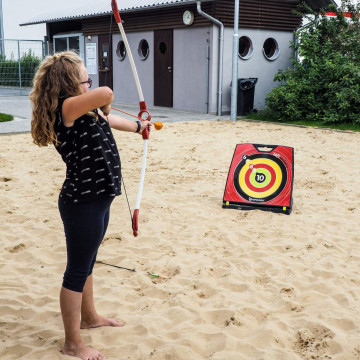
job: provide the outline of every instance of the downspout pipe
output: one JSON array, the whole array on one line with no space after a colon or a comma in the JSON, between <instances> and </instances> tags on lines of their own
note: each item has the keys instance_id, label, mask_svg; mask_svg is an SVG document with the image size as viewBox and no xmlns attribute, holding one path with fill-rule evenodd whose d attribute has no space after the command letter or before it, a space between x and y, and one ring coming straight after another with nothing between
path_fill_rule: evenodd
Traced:
<instances>
[{"instance_id":1,"label":"downspout pipe","mask_svg":"<svg viewBox=\"0 0 360 360\"><path fill-rule=\"evenodd\" d=\"M3 19L2 1L3 0L0 0L0 54L4 56L5 56L4 41L4 36Z\"/></svg>"},{"instance_id":2,"label":"downspout pipe","mask_svg":"<svg viewBox=\"0 0 360 360\"><path fill-rule=\"evenodd\" d=\"M220 34L219 43L219 57L218 80L218 104L217 115L220 116L222 115L222 94L223 72L223 66L224 44L224 27L223 23L202 11L201 6L201 1L196 1L197 7L197 12L202 16L206 18L211 21L219 27Z\"/></svg>"},{"instance_id":3,"label":"downspout pipe","mask_svg":"<svg viewBox=\"0 0 360 360\"><path fill-rule=\"evenodd\" d=\"M231 120L236 122L237 116L238 81L238 62L239 40L238 28L239 18L239 0L235 0L234 15L234 25L233 42L232 65L232 77L231 100Z\"/></svg>"}]
</instances>

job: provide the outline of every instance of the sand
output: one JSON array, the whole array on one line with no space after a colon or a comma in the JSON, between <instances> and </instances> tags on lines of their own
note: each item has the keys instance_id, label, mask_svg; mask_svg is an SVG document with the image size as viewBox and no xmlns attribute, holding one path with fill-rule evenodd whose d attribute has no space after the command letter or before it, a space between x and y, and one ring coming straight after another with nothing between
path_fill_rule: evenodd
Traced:
<instances>
[{"instance_id":1,"label":"sand","mask_svg":"<svg viewBox=\"0 0 360 360\"><path fill-rule=\"evenodd\" d=\"M98 260L137 270L132 272L96 263L94 272L95 298L99 313L127 321L124 328L101 328L81 331L85 342L104 353L109 359L154 360L235 360L360 359L360 271L360 173L359 168L360 134L242 121L236 123L215 121L165 124L163 130L151 133L146 180L140 212L139 237L133 238L125 194L113 202L109 227L99 251ZM0 135L0 239L0 360L73 359L60 354L64 337L58 299L66 258L65 240L57 206L58 193L64 178L65 166L53 147L39 148L33 145L29 134ZM257 210L247 211L222 209L222 198L233 151L237 143L278 144L295 147L294 201L293 212L290 216ZM135 204L141 165L142 139L134 134L117 132L116 138L121 156L126 189L131 207ZM159 274L164 278L151 278L147 272Z\"/></svg>"}]
</instances>

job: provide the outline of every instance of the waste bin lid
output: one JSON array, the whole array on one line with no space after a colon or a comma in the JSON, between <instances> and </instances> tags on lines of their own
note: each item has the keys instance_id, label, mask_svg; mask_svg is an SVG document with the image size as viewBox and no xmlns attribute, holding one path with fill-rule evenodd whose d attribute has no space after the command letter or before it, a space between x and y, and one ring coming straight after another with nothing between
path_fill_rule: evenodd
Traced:
<instances>
[{"instance_id":1,"label":"waste bin lid","mask_svg":"<svg viewBox=\"0 0 360 360\"><path fill-rule=\"evenodd\" d=\"M254 87L257 82L258 79L256 78L241 78L243 79L238 79L239 86L241 90L248 90Z\"/></svg>"}]
</instances>

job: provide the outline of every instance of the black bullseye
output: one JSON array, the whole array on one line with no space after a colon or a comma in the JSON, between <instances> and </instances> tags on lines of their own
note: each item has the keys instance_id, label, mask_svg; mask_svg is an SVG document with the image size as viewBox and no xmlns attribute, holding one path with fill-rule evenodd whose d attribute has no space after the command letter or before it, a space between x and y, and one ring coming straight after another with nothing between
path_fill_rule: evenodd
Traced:
<instances>
[{"instance_id":1,"label":"black bullseye","mask_svg":"<svg viewBox=\"0 0 360 360\"><path fill-rule=\"evenodd\" d=\"M266 175L261 173L257 173L255 177L256 182L262 184L260 183L264 183L266 179Z\"/></svg>"}]
</instances>

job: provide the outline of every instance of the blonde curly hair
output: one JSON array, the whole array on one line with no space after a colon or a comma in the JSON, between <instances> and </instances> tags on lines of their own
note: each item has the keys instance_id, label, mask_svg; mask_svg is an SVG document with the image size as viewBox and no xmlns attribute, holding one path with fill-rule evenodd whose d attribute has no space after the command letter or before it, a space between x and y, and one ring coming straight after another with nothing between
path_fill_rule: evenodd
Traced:
<instances>
[{"instance_id":1,"label":"blonde curly hair","mask_svg":"<svg viewBox=\"0 0 360 360\"><path fill-rule=\"evenodd\" d=\"M39 146L46 146L53 142L57 143L57 138L54 130L54 126L56 118L55 112L58 106L59 99L64 99L82 94L80 86L81 77L80 66L83 62L77 53L69 51L54 54L53 56L47 56L40 64L34 78L33 85L33 89L29 96L32 103L31 135L35 144Z\"/></svg>"}]
</instances>

